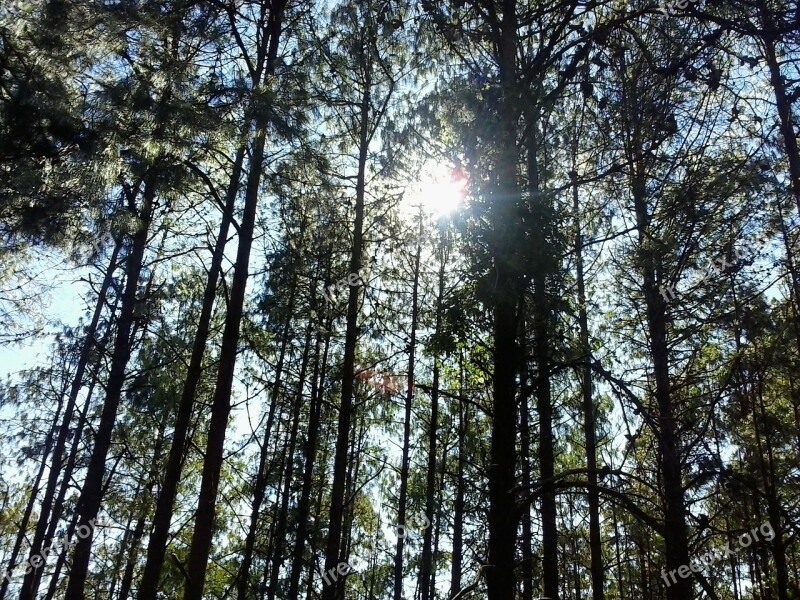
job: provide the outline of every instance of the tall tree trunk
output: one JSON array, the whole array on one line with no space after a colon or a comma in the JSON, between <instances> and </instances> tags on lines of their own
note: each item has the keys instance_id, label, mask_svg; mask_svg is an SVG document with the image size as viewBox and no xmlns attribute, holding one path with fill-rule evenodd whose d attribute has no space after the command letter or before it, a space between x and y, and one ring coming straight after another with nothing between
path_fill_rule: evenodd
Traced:
<instances>
[{"instance_id":1,"label":"tall tree trunk","mask_svg":"<svg viewBox=\"0 0 800 600\"><path fill-rule=\"evenodd\" d=\"M147 483L141 501L143 505L131 536L129 545L126 552L127 560L117 600L127 600L131 589L135 568L138 562L139 551L149 514L152 509L151 500L157 477L163 461L163 447L165 443L165 435L166 425L170 415L170 411L165 411L160 425L156 444L154 449L153 458L147 477Z\"/></svg>"},{"instance_id":2,"label":"tall tree trunk","mask_svg":"<svg viewBox=\"0 0 800 600\"><path fill-rule=\"evenodd\" d=\"M96 337L100 318L105 307L107 292L113 280L113 275L121 246L118 241L114 247L99 291L92 318L86 331L83 344L70 389L69 394L50 463L50 469L35 531L30 550L30 556L39 554L44 546L45 540L52 540L52 527L48 528L49 523L55 524L60 517L60 512L56 515L53 509L59 478L63 471L63 456L69 436L70 424L73 418L78 397L84 381L84 376L91 357L91 352L97 343ZM21 600L35 597L41 578L43 569L34 570L25 577L20 595ZM7 589L8 581L4 579L0 591L0 600L3 598ZM15 544L11 559L12 566L15 561L19 547ZM75 436L80 438L80 424Z\"/></svg>"},{"instance_id":3,"label":"tall tree trunk","mask_svg":"<svg viewBox=\"0 0 800 600\"><path fill-rule=\"evenodd\" d=\"M435 511L436 485L437 448L440 366L438 356L435 352L433 366L433 380L431 394L431 412L428 436L428 458L426 474L426 500L425 513L430 524L434 524ZM433 566L432 529L430 525L424 530L420 581L421 595L421 600L431 600L431 585ZM440 243L440 265L439 269L434 338L438 338L442 333L443 321L443 298L445 291L445 269L446 263L444 238ZM409 390L413 387L413 376L409 373L408 382ZM416 302L416 283L415 285L415 304ZM417 313L416 304L413 313ZM419 260L419 247L417 256Z\"/></svg>"},{"instance_id":4,"label":"tall tree trunk","mask_svg":"<svg viewBox=\"0 0 800 600\"><path fill-rule=\"evenodd\" d=\"M461 589L463 543L465 480L464 482L466 459L465 455L466 449L466 440L468 417L466 413L467 407L463 400L463 396L465 392L464 379L464 361L463 350L459 350L459 393L458 408L457 475L453 517L453 548L451 568L451 578L450 597L455 596Z\"/></svg>"},{"instance_id":5,"label":"tall tree trunk","mask_svg":"<svg viewBox=\"0 0 800 600\"><path fill-rule=\"evenodd\" d=\"M125 372L131 353L130 333L134 322L134 312L137 302L137 293L153 210L155 195L155 177L151 174L145 182L142 206L139 212L139 228L132 237L130 253L126 262L126 281L122 301L105 399L99 425L96 430L95 441L86 476L77 507L78 523L91 527L91 533L78 541L74 554L65 596L66 600L83 600L94 529L88 524L97 517L102 499L103 479L106 471L105 462L111 445L112 433L120 401L125 378Z\"/></svg>"},{"instance_id":6,"label":"tall tree trunk","mask_svg":"<svg viewBox=\"0 0 800 600\"><path fill-rule=\"evenodd\" d=\"M596 416L593 398L592 373L591 369L592 351L589 339L588 316L584 276L583 245L577 179L573 183L573 212L575 216L575 244L577 291L578 296L580 348L583 356L582 370L583 424L587 466L589 517L590 568L592 583L592 600L604 600L604 582L600 525L600 517L597 469Z\"/></svg>"},{"instance_id":7,"label":"tall tree trunk","mask_svg":"<svg viewBox=\"0 0 800 600\"><path fill-rule=\"evenodd\" d=\"M120 583L119 575L124 574L123 564L130 561L130 554L129 549L134 533L134 513L130 512L126 520L124 526L124 533L118 548L112 569L113 578L109 587L108 594L108 598L116 598L117 594L116 585ZM142 492L144 485L138 484L133 495L134 502L138 503L142 502L143 494ZM143 521L140 514L136 521Z\"/></svg>"},{"instance_id":8,"label":"tall tree trunk","mask_svg":"<svg viewBox=\"0 0 800 600\"><path fill-rule=\"evenodd\" d=\"M216 512L219 479L222 465L225 435L231 406L230 398L232 389L244 301L257 207L266 135L265 123L258 127L252 150L243 215L239 230L237 255L227 314L225 320L219 364L211 411L211 415L200 489L187 571L188 576L184 596L184 600L200 600L203 592Z\"/></svg>"},{"instance_id":9,"label":"tall tree trunk","mask_svg":"<svg viewBox=\"0 0 800 600\"><path fill-rule=\"evenodd\" d=\"M349 286L349 292L343 367L342 396L338 419L329 515L329 529L326 544L324 569L326 573L333 573L337 566L341 550L341 540L345 501L345 485L347 473L348 452L353 406L353 399L355 355L358 334L359 290L358 286ZM359 273L361 268L365 195L365 182L369 140L369 123L371 80L371 66L369 57L364 57L365 75L365 89L361 103L359 127L359 152L356 191L356 202L350 265L351 273ZM340 600L343 596L342 579L323 583L322 600Z\"/></svg>"},{"instance_id":10,"label":"tall tree trunk","mask_svg":"<svg viewBox=\"0 0 800 600\"><path fill-rule=\"evenodd\" d=\"M643 265L643 285L646 307L650 355L652 360L656 387L655 393L657 408L659 463L663 482L665 560L667 572L689 564L689 558L686 525L684 491L682 479L681 452L671 395L669 367L669 351L666 334L667 310L666 303L658 288L656 277L656 261L649 238L649 216L646 200L646 188L642 175L635 175L632 189ZM692 579L676 577L677 581L667 588L667 600L682 600L692 596Z\"/></svg>"},{"instance_id":11,"label":"tall tree trunk","mask_svg":"<svg viewBox=\"0 0 800 600\"><path fill-rule=\"evenodd\" d=\"M419 278L421 250L421 246L418 242L414 262L414 276L412 293L411 324L409 347L408 378L409 384L406 391L403 432L402 459L400 473L400 483L398 507L397 525L405 527L406 523L406 510L408 485L411 429L411 417L413 393L413 387L411 383L414 378L417 324L419 307L418 306ZM405 535L397 535L394 565L394 600L400 600L403 595L403 552ZM422 227L422 218L420 214L420 230Z\"/></svg>"},{"instance_id":12,"label":"tall tree trunk","mask_svg":"<svg viewBox=\"0 0 800 600\"><path fill-rule=\"evenodd\" d=\"M533 226L534 261L537 266L532 275L534 288L533 317L533 354L536 370L534 386L539 423L539 436L538 453L540 477L544 482L541 491L542 545L543 559L543 584L545 596L557 600L559 596L558 544L556 495L550 482L554 475L554 462L553 414L550 379L551 351L550 318L550 302L547 287L549 273L545 265L549 263L545 241L546 225L549 211L539 187L539 177L534 134L530 133L528 143L528 160L527 164L530 198L534 215Z\"/></svg>"},{"instance_id":13,"label":"tall tree trunk","mask_svg":"<svg viewBox=\"0 0 800 600\"><path fill-rule=\"evenodd\" d=\"M138 600L156 600L161 571L165 558L169 532L187 441L196 391L203 374L202 364L210 331L210 326L226 243L235 205L246 147L242 146L237 152L229 185L202 300L202 305L193 342L191 354L176 415L172 440L158 498L147 550L147 556L137 596Z\"/></svg>"},{"instance_id":14,"label":"tall tree trunk","mask_svg":"<svg viewBox=\"0 0 800 600\"><path fill-rule=\"evenodd\" d=\"M764 33L761 39L763 46L764 55L770 74L770 82L774 93L779 121L779 127L784 143L784 147L789 167L790 181L790 188L794 197L799 214L800 212L800 151L792 115L792 107L786 87L787 83L780 70L780 65L776 49L777 36L775 23L769 12L769 8L765 5L758 5L761 13Z\"/></svg>"},{"instance_id":15,"label":"tall tree trunk","mask_svg":"<svg viewBox=\"0 0 800 600\"><path fill-rule=\"evenodd\" d=\"M16 560L24 540L27 536L27 529L33 509L36 503L44 473L47 467L47 460L55 438L64 403L62 398L59 402L50 430L47 435L39 469L34 479L29 498L21 521L18 528L14 544L9 561L9 568L7 574L12 573L16 564ZM4 596L11 578L8 574L3 578L0 588L0 600ZM30 557L36 556L40 552L31 552ZM46 518L40 514L39 523Z\"/></svg>"},{"instance_id":16,"label":"tall tree trunk","mask_svg":"<svg viewBox=\"0 0 800 600\"><path fill-rule=\"evenodd\" d=\"M513 235L500 235L496 242L498 246L495 259L495 291L493 295L493 409L491 421L491 444L489 474L489 520L488 565L486 572L488 600L514 600L516 591L515 558L518 512L513 491L516 486L516 378L518 359L516 302L519 296L516 289L518 282ZM495 200L493 225L499 231L514 233L520 193L518 179L516 140L517 136L516 98L517 78L516 52L517 48L517 21L515 0L503 0L499 43L500 81L502 90L501 127L496 141L500 154L498 168L499 179L498 194Z\"/></svg>"},{"instance_id":17,"label":"tall tree trunk","mask_svg":"<svg viewBox=\"0 0 800 600\"><path fill-rule=\"evenodd\" d=\"M238 246L229 303L224 326L219 365L212 404L211 415L200 489L187 571L188 580L185 587L184 600L201 600L204 587L216 513L216 504L228 418L231 407L230 403L249 266L249 259L253 240L266 139L266 117L262 115L255 120L255 136L252 147L242 220L238 229ZM268 44L264 64L264 78L271 76L274 71L286 0L272 0L267 24L262 43ZM254 86L261 83L261 77L257 73L254 77Z\"/></svg>"},{"instance_id":18,"label":"tall tree trunk","mask_svg":"<svg viewBox=\"0 0 800 600\"><path fill-rule=\"evenodd\" d=\"M284 485L278 517L275 539L275 545L272 551L272 560L268 591L268 600L273 600L276 595L280 568L284 561L283 553L285 542L284 538L288 527L288 511L292 479L294 468L294 458L300 419L300 412L303 402L303 393L308 365L311 346L311 337L314 324L314 317L310 317L306 334L304 350L298 381L298 387L293 414L285 471L283 475Z\"/></svg>"},{"instance_id":19,"label":"tall tree trunk","mask_svg":"<svg viewBox=\"0 0 800 600\"><path fill-rule=\"evenodd\" d=\"M764 404L764 380L759 376L758 388L753 399L753 425L758 452L758 463L766 500L769 521L774 531L774 537L771 544L773 558L775 565L776 584L778 600L789 600L789 581L784 540L784 529L782 521L781 510L782 503L778 493L778 479L775 472L774 454L771 436L767 434L762 442L760 418L763 427L767 427L767 416Z\"/></svg>"},{"instance_id":20,"label":"tall tree trunk","mask_svg":"<svg viewBox=\"0 0 800 600\"><path fill-rule=\"evenodd\" d=\"M55 596L59 581L59 574L69 556L69 552L61 552L58 557L48 590L44 600L52 600ZM123 457L121 453L116 459L114 464L108 473L107 481L100 491L100 496L103 497L115 475L117 468ZM79 513L76 511L71 518L67 526L67 537L74 542L74 535L76 531L80 517ZM92 596L88 591L85 595ZM67 582L67 591L69 584Z\"/></svg>"},{"instance_id":21,"label":"tall tree trunk","mask_svg":"<svg viewBox=\"0 0 800 600\"><path fill-rule=\"evenodd\" d=\"M238 577L238 583L237 596L238 600L246 600L249 584L250 570L252 565L261 509L266 493L270 471L268 467L270 454L269 440L271 435L281 387L286 354L290 340L290 334L297 284L296 278L293 278L287 310L281 338L281 345L275 371L275 377L270 396L270 402L263 442L260 449L259 465L254 484L254 494L251 509L250 521Z\"/></svg>"},{"instance_id":22,"label":"tall tree trunk","mask_svg":"<svg viewBox=\"0 0 800 600\"><path fill-rule=\"evenodd\" d=\"M534 577L533 570L533 538L531 512L531 508L526 506L525 511L521 516L522 534L522 563L521 568L522 590L522 600L533 600L533 581ZM522 467L522 482L523 489L530 489L531 483L531 452L529 412L530 411L529 400L530 394L528 390L524 389L522 395L522 402L520 408L520 415L521 443L520 448ZM522 381L527 381L528 368L524 368Z\"/></svg>"},{"instance_id":23,"label":"tall tree trunk","mask_svg":"<svg viewBox=\"0 0 800 600\"><path fill-rule=\"evenodd\" d=\"M53 504L52 516L47 531L45 539L52 540L65 508L66 495L70 487L70 481L75 470L82 437L81 433L87 422L87 415L92 402L94 388L98 381L98 376L95 372L91 377L84 404L77 421L72 441L57 496ZM60 575L60 571L63 566L66 553L62 553L58 558L46 598L52 598L55 588L55 584ZM100 346L104 348L112 334L110 326L106 331ZM73 534L75 518L73 517L67 527L68 536ZM38 578L34 582L34 587L37 591L44 572L38 572ZM116 304L110 312L114 313L116 309ZM97 356L98 365L102 357Z\"/></svg>"},{"instance_id":24,"label":"tall tree trunk","mask_svg":"<svg viewBox=\"0 0 800 600\"><path fill-rule=\"evenodd\" d=\"M305 453L302 487L297 512L297 530L295 538L292 560L289 589L287 598L298 598L300 580L310 512L313 475L316 459L322 403L327 369L327 362L330 343L330 337L331 318L327 322L323 355L320 362L320 335L316 339L314 373L312 378L311 399Z\"/></svg>"}]
</instances>

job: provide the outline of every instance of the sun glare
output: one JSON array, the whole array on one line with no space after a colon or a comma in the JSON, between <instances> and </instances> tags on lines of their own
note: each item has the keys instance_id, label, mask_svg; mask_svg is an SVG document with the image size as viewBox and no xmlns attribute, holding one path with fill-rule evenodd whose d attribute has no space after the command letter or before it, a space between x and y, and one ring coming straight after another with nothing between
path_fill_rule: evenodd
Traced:
<instances>
[{"instance_id":1,"label":"sun glare","mask_svg":"<svg viewBox=\"0 0 800 600\"><path fill-rule=\"evenodd\" d=\"M463 202L466 196L467 180L462 170L457 167L448 167L444 165L437 165L429 168L423 169L420 180L417 184L411 186L411 192L408 198L410 207L416 210L421 207L424 212L436 218L447 215L457 210Z\"/></svg>"}]
</instances>

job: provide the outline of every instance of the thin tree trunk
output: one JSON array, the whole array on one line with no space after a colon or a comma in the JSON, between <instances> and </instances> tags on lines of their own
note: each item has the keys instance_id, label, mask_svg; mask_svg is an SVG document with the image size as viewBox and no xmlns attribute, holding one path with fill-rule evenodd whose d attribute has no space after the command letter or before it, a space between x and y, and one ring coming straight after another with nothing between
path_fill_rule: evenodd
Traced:
<instances>
[{"instance_id":1,"label":"thin tree trunk","mask_svg":"<svg viewBox=\"0 0 800 600\"><path fill-rule=\"evenodd\" d=\"M326 573L333 573L337 566L340 554L345 497L345 485L347 473L348 452L353 405L355 351L358 337L359 290L357 286L349 286L349 292L343 367L342 396L338 419L329 515L329 529L326 544L324 569ZM369 140L368 134L369 124L371 77L369 59L365 57L365 89L362 99L360 117L358 173L357 173L355 218L350 265L351 273L359 273L361 268L365 195L365 182ZM343 579L323 583L322 600L340 600L343 596Z\"/></svg>"},{"instance_id":2,"label":"thin tree trunk","mask_svg":"<svg viewBox=\"0 0 800 600\"><path fill-rule=\"evenodd\" d=\"M81 438L81 433L87 422L87 416L91 403L95 386L99 377L94 373L91 378L85 401L77 422L70 450L64 470L62 481L58 491L58 495L53 505L52 517L50 521L45 539L52 540L65 508L65 499L69 488L69 484L76 467ZM53 597L55 590L55 584L60 575L60 571L63 566L66 553L62 553L58 558L46 597L49 600ZM107 328L102 344L103 348L111 336L111 329ZM67 527L68 535L72 535L75 520L74 516ZM38 590L43 572L40 572L33 586ZM99 355L96 362L100 362ZM115 306L111 312L115 312Z\"/></svg>"},{"instance_id":3,"label":"thin tree trunk","mask_svg":"<svg viewBox=\"0 0 800 600\"><path fill-rule=\"evenodd\" d=\"M459 351L459 392L458 409L457 474L453 518L453 548L451 568L451 581L450 594L451 598L461 591L461 582L462 568L465 483L464 481L466 460L465 455L466 450L465 439L467 432L468 417L465 413L467 409L463 401L464 387L464 364L463 350Z\"/></svg>"},{"instance_id":4,"label":"thin tree trunk","mask_svg":"<svg viewBox=\"0 0 800 600\"><path fill-rule=\"evenodd\" d=\"M231 407L231 396L249 266L249 258L252 245L266 136L265 124L260 124L253 145L245 199L244 213L239 229L238 248L228 310L226 315L214 394L199 497L187 570L188 575L184 595L184 600L200 600L203 592L212 538L227 423Z\"/></svg>"},{"instance_id":5,"label":"thin tree trunk","mask_svg":"<svg viewBox=\"0 0 800 600\"><path fill-rule=\"evenodd\" d=\"M764 25L764 34L762 38L765 59L770 72L770 80L775 98L781 134L783 138L786 155L789 166L790 182L790 187L795 199L797 209L800 214L800 151L792 115L792 106L787 94L786 81L781 73L776 50L776 43L775 24L768 15L769 7L759 5Z\"/></svg>"},{"instance_id":6,"label":"thin tree trunk","mask_svg":"<svg viewBox=\"0 0 800 600\"><path fill-rule=\"evenodd\" d=\"M545 241L545 222L547 210L539 187L538 168L535 141L531 133L528 143L528 171L529 191L534 213L534 227L535 261L539 266L533 273L534 296L533 309L533 355L536 368L534 386L539 423L539 436L538 453L540 478L546 482L551 481L554 475L554 456L553 415L550 378L551 353L549 296L546 288L548 273L544 265L548 263ZM543 560L543 583L545 596L557 600L559 596L558 544L556 494L551 485L544 483L541 492L542 544Z\"/></svg>"},{"instance_id":7,"label":"thin tree trunk","mask_svg":"<svg viewBox=\"0 0 800 600\"><path fill-rule=\"evenodd\" d=\"M434 524L436 483L438 414L440 367L438 355L434 355L433 372L433 380L431 394L431 412L428 436L428 459L426 475L426 502L425 513L430 524ZM431 584L433 568L432 527L428 526L424 531L420 581L421 595L421 600L431 600ZM443 325L443 298L445 291L445 253L444 240L440 241L440 264L438 278L438 284L434 338L440 336ZM412 375L409 373L408 382L409 390L413 387ZM415 286L415 303L416 301L416 284ZM414 313L418 312L415 306ZM419 259L419 247L417 257Z\"/></svg>"},{"instance_id":8,"label":"thin tree trunk","mask_svg":"<svg viewBox=\"0 0 800 600\"><path fill-rule=\"evenodd\" d=\"M23 542L27 536L27 529L39 492L45 469L47 468L47 458L53 445L54 439L58 430L58 424L64 399L60 399L50 431L48 432L40 467L35 477L22 519L18 528L16 537L9 561L9 567L0 587L0 600L5 596L11 577L9 573L12 573ZM46 519L43 514L40 514L39 522ZM39 554L39 552L30 552L31 557ZM54 470L51 465L51 472Z\"/></svg>"},{"instance_id":9,"label":"thin tree trunk","mask_svg":"<svg viewBox=\"0 0 800 600\"><path fill-rule=\"evenodd\" d=\"M758 462L766 499L769 521L774 531L774 537L771 543L772 554L775 565L776 584L778 600L789 600L789 579L784 542L784 529L781 516L781 507L782 503L777 490L778 480L775 473L774 454L770 435L765 435L763 444L756 410L759 409L761 421L766 428L767 417L764 405L763 387L764 383L759 375L757 398L753 398L753 424L758 451ZM766 465L764 460L766 454Z\"/></svg>"},{"instance_id":10,"label":"thin tree trunk","mask_svg":"<svg viewBox=\"0 0 800 600\"><path fill-rule=\"evenodd\" d=\"M419 308L418 303L421 246L418 242L414 262L414 276L412 293L411 324L409 347L408 378L409 384L406 391L403 431L402 460L401 464L397 524L406 527L406 510L408 487L411 427L411 416L413 393L413 387L411 383L414 379L417 324ZM400 600L403 595L403 552L405 535L397 535L394 565L394 600ZM422 216L420 216L420 231L422 228Z\"/></svg>"},{"instance_id":11,"label":"thin tree trunk","mask_svg":"<svg viewBox=\"0 0 800 600\"><path fill-rule=\"evenodd\" d=\"M69 552L61 552L58 557L48 590L45 596L44 600L51 600L55 597L60 577L60 572L69 556ZM74 542L74 535L78 526L80 516L76 511L71 518L67 526L67 537ZM113 466L109 471L107 480L101 491L101 498L105 494L115 474L123 455L120 455L116 460ZM92 597L96 597L96 594L92 594L87 592L85 596Z\"/></svg>"},{"instance_id":12,"label":"thin tree trunk","mask_svg":"<svg viewBox=\"0 0 800 600\"><path fill-rule=\"evenodd\" d=\"M135 527L126 553L127 561L117 600L127 600L133 581L134 571L138 561L139 550L149 516L152 509L151 500L157 477L162 465L162 453L165 440L166 425L171 412L165 411L161 422L150 468L147 478L148 483L142 498L143 506Z\"/></svg>"},{"instance_id":13,"label":"thin tree trunk","mask_svg":"<svg viewBox=\"0 0 800 600\"><path fill-rule=\"evenodd\" d=\"M94 529L89 524L97 517L102 499L101 493L106 469L105 463L111 444L113 430L124 384L126 368L131 354L130 332L134 322L134 312L137 302L137 293L153 210L153 204L156 192L154 178L152 174L145 183L142 207L139 213L139 230L133 235L130 252L126 262L126 281L122 299L121 312L118 323L106 395L99 424L96 431L95 442L85 480L78 502L76 514L80 523L90 527L91 533L78 541L74 554L65 596L66 600L83 600Z\"/></svg>"},{"instance_id":14,"label":"thin tree trunk","mask_svg":"<svg viewBox=\"0 0 800 600\"><path fill-rule=\"evenodd\" d=\"M129 549L134 533L134 528L133 524L134 518L134 513L130 512L124 525L124 534L118 549L113 568L113 578L108 593L109 598L116 598L116 587L119 581L119 574L123 573L124 580L124 572L123 565L126 561L130 563L130 556ZM138 484L133 496L136 502L142 502L142 486ZM143 521L139 517L137 521Z\"/></svg>"},{"instance_id":15,"label":"thin tree trunk","mask_svg":"<svg viewBox=\"0 0 800 600\"><path fill-rule=\"evenodd\" d=\"M53 510L59 477L62 473L62 461L69 435L69 426L73 418L78 396L82 387L87 366L91 357L91 350L96 344L98 324L105 305L107 292L113 280L113 274L121 245L118 241L114 247L98 295L91 321L86 331L84 341L79 358L53 451L48 478L30 551L31 556L39 554L44 546L45 540L52 540L52 527L48 528L48 523L55 524L60 517L60 510L57 516ZM33 570L24 578L20 599L32 598L36 596L43 570ZM3 598L7 589L8 581L4 579L0 591L0 600ZM11 559L12 567L16 558L19 547L15 544ZM80 438L80 428L75 435Z\"/></svg>"},{"instance_id":16,"label":"thin tree trunk","mask_svg":"<svg viewBox=\"0 0 800 600\"><path fill-rule=\"evenodd\" d=\"M301 493L297 512L298 516L297 527L293 552L289 590L286 598L298 598L300 580L311 505L311 495L313 479L313 473L316 459L322 403L327 369L327 362L330 343L330 332L331 320L329 317L326 329L325 342L321 364L319 354L320 336L316 340L314 373L312 378L311 399L311 404L309 408L309 423L305 448L305 458Z\"/></svg>"},{"instance_id":17,"label":"thin tree trunk","mask_svg":"<svg viewBox=\"0 0 800 600\"><path fill-rule=\"evenodd\" d=\"M147 550L147 556L137 596L138 600L156 600L161 571L165 558L171 521L181 473L196 392L203 373L203 360L210 331L210 326L227 238L233 214L246 147L241 147L236 155L209 270L202 299L202 305L180 401L177 409L172 440L158 498Z\"/></svg>"},{"instance_id":18,"label":"thin tree trunk","mask_svg":"<svg viewBox=\"0 0 800 600\"><path fill-rule=\"evenodd\" d=\"M659 463L662 477L664 496L664 531L666 570L670 571L689 564L689 560L681 461L681 452L673 410L670 385L669 356L666 334L666 304L657 287L655 259L652 255L648 236L649 218L646 202L646 189L642 176L636 176L632 190L636 213L639 242L642 246L644 290L649 338L649 347L653 368L656 387L655 393L657 406ZM684 600L692 595L692 579L676 577L677 581L666 589L667 600Z\"/></svg>"},{"instance_id":19,"label":"thin tree trunk","mask_svg":"<svg viewBox=\"0 0 800 600\"><path fill-rule=\"evenodd\" d=\"M268 592L268 599L273 600L276 595L280 568L284 561L283 551L285 542L284 538L288 525L288 511L294 463L294 458L300 419L300 412L303 401L303 393L308 365L311 346L311 337L314 324L313 317L310 317L306 334L304 351L298 381L298 389L293 414L285 471L283 475L284 485L278 517L275 540L276 542L272 552L272 561Z\"/></svg>"},{"instance_id":20,"label":"thin tree trunk","mask_svg":"<svg viewBox=\"0 0 800 600\"><path fill-rule=\"evenodd\" d=\"M247 599L250 571L252 565L260 512L266 493L269 477L271 470L268 466L270 451L269 441L271 434L282 381L286 354L290 339L290 330L293 317L294 304L297 282L293 279L281 340L281 345L275 371L275 377L270 396L270 405L265 428L264 439L260 451L259 465L254 485L254 495L251 510L250 520L238 578L237 599L243 600Z\"/></svg>"},{"instance_id":21,"label":"thin tree trunk","mask_svg":"<svg viewBox=\"0 0 800 600\"><path fill-rule=\"evenodd\" d=\"M533 570L533 540L531 511L530 507L526 507L524 512L521 516L522 534L522 561L521 568L522 590L522 600L533 600L533 581L534 577ZM530 489L531 481L531 463L530 459L531 453L529 411L529 393L526 388L522 394L522 402L520 408L521 445L520 445L522 468L522 481L523 489ZM523 381L527 381L527 367L523 372Z\"/></svg>"},{"instance_id":22,"label":"thin tree trunk","mask_svg":"<svg viewBox=\"0 0 800 600\"><path fill-rule=\"evenodd\" d=\"M589 488L587 492L589 508L589 534L592 588L592 600L604 600L604 582L600 525L600 517L597 469L596 416L593 395L591 364L592 352L589 338L588 315L584 276L583 247L577 179L573 184L573 212L575 216L575 248L580 337L580 345L583 356L582 374L583 424L587 466L587 477Z\"/></svg>"},{"instance_id":23,"label":"thin tree trunk","mask_svg":"<svg viewBox=\"0 0 800 600\"><path fill-rule=\"evenodd\" d=\"M267 124L262 116L255 120L256 133L252 147L242 220L239 227L237 254L223 334L219 365L215 387L199 497L188 563L184 600L202 600L216 513L216 505L228 418L231 407L231 396L249 266L249 260L253 239L263 164ZM270 76L274 71L286 0L272 0L266 29L262 42L269 45L263 65L264 77ZM253 82L254 86L260 84L261 78L257 73Z\"/></svg>"}]
</instances>

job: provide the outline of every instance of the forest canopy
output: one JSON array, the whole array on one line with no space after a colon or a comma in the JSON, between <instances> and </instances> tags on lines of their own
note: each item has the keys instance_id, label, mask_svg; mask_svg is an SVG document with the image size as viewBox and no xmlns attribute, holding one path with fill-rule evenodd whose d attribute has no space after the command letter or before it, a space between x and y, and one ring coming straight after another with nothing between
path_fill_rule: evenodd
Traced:
<instances>
[{"instance_id":1,"label":"forest canopy","mask_svg":"<svg viewBox=\"0 0 800 600\"><path fill-rule=\"evenodd\" d=\"M12 0L0 5L0 378L0 599L451 600L800 600L800 6L781 0L624 0Z\"/></svg>"}]
</instances>

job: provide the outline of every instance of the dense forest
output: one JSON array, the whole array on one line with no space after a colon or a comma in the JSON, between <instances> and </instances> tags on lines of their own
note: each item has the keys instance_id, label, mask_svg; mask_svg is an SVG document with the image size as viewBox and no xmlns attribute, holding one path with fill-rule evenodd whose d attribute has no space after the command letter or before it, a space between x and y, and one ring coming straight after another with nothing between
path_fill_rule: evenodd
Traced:
<instances>
[{"instance_id":1,"label":"dense forest","mask_svg":"<svg viewBox=\"0 0 800 600\"><path fill-rule=\"evenodd\" d=\"M450 600L800 600L800 179L800 7L794 0L410 0L4 0L0 6L0 353L9 359L0 365L0 599Z\"/></svg>"}]
</instances>

